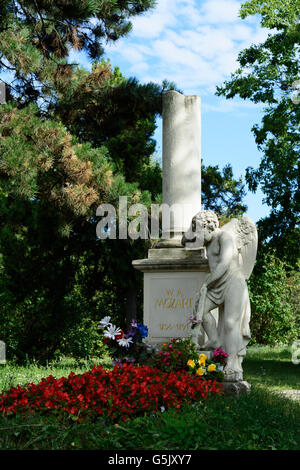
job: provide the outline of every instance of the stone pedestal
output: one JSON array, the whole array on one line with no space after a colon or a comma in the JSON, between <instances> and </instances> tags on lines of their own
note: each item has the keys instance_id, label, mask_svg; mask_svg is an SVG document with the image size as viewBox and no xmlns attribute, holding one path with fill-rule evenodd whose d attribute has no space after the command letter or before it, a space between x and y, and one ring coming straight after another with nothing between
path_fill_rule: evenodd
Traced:
<instances>
[{"instance_id":1,"label":"stone pedestal","mask_svg":"<svg viewBox=\"0 0 300 470\"><path fill-rule=\"evenodd\" d=\"M195 250L191 251L184 248L162 248L149 250L147 259L133 261L134 268L144 273L144 322L148 327L149 332L147 342L152 345L158 345L169 341L173 338L182 338L190 336L192 331L189 324L189 317L193 312L197 292L199 292L204 281L208 275L209 269L204 249ZM204 331L202 345L206 341ZM213 312L217 316L218 309Z\"/></svg>"},{"instance_id":2,"label":"stone pedestal","mask_svg":"<svg viewBox=\"0 0 300 470\"><path fill-rule=\"evenodd\" d=\"M234 382L222 382L225 397L226 396L237 396L241 394L245 393L249 394L251 390L251 385L246 381L236 381Z\"/></svg>"}]
</instances>

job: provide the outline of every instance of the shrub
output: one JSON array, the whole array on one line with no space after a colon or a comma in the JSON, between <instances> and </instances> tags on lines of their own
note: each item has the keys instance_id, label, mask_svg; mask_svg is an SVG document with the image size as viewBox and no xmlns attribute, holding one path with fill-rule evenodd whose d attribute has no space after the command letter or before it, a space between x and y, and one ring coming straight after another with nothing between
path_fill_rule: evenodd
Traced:
<instances>
[{"instance_id":1,"label":"shrub","mask_svg":"<svg viewBox=\"0 0 300 470\"><path fill-rule=\"evenodd\" d=\"M99 334L98 327L98 322L94 321L89 318L84 318L80 323L76 323L67 329L62 336L61 343L58 353L77 358L83 358L99 356L102 357L105 350L105 347L102 339Z\"/></svg>"},{"instance_id":2,"label":"shrub","mask_svg":"<svg viewBox=\"0 0 300 470\"><path fill-rule=\"evenodd\" d=\"M277 343L288 343L299 337L300 330L299 319L299 306L298 301L295 301L295 286L285 264L272 253L267 252L259 256L252 276L249 281L249 290L251 305L251 324L252 342L256 343L273 345Z\"/></svg>"}]
</instances>

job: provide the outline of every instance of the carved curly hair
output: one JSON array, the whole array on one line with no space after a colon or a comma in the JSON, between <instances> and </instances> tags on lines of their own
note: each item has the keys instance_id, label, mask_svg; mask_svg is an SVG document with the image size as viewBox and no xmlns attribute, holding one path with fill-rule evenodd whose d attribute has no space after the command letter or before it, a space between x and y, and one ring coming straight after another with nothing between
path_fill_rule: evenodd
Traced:
<instances>
[{"instance_id":1,"label":"carved curly hair","mask_svg":"<svg viewBox=\"0 0 300 470\"><path fill-rule=\"evenodd\" d=\"M203 210L199 212L194 216L193 220L195 219L197 223L199 221L201 225L205 226L207 224L208 220L213 219L214 222L217 229L219 226L219 221L217 216L213 211L209 210Z\"/></svg>"}]
</instances>

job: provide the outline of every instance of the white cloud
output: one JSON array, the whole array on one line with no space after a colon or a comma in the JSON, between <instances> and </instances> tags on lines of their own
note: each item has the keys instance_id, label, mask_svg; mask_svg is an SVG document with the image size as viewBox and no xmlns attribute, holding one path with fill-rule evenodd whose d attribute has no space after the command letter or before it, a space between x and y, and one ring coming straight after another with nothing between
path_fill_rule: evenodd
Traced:
<instances>
[{"instance_id":1,"label":"white cloud","mask_svg":"<svg viewBox=\"0 0 300 470\"><path fill-rule=\"evenodd\" d=\"M239 51L253 43L263 41L269 32L261 28L257 22L239 19L238 12L242 1L234 0L158 0L157 8L140 17L134 19L132 33L126 38L107 48L107 55L115 57L115 63L123 67L123 62L127 69L142 82L154 81L161 82L164 78L175 82L184 93L201 94L212 93L216 86L220 84L230 76L238 67L237 59Z\"/></svg>"},{"instance_id":2,"label":"white cloud","mask_svg":"<svg viewBox=\"0 0 300 470\"><path fill-rule=\"evenodd\" d=\"M230 114L232 112L241 114L244 110L252 111L250 110L257 111L263 109L263 104L259 104L249 101L245 101L237 99L231 100L227 100L223 98L219 98L216 104L207 103L206 100L202 105L204 110L206 111Z\"/></svg>"},{"instance_id":3,"label":"white cloud","mask_svg":"<svg viewBox=\"0 0 300 470\"><path fill-rule=\"evenodd\" d=\"M176 26L177 20L176 13L176 0L160 0L155 10L151 11L146 14L142 16L137 17L132 20L134 37L139 38L146 38L144 39L156 38L168 27L172 27Z\"/></svg>"},{"instance_id":4,"label":"white cloud","mask_svg":"<svg viewBox=\"0 0 300 470\"><path fill-rule=\"evenodd\" d=\"M216 58L215 62L216 68L220 73L220 74L224 76L228 76L238 68L238 65L236 53L232 51L230 51L223 54L221 54Z\"/></svg>"},{"instance_id":5,"label":"white cloud","mask_svg":"<svg viewBox=\"0 0 300 470\"><path fill-rule=\"evenodd\" d=\"M238 14L241 4L240 2L233 0L207 0L203 6L202 10L204 14L202 18L202 22L207 23L213 24L226 23L231 23L235 22L239 20Z\"/></svg>"}]
</instances>

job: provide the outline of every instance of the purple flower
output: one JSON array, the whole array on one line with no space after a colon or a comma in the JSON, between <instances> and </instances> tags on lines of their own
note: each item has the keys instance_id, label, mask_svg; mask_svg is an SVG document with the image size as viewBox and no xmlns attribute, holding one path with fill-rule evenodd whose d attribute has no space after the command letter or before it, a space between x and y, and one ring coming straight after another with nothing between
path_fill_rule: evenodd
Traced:
<instances>
[{"instance_id":1,"label":"purple flower","mask_svg":"<svg viewBox=\"0 0 300 470\"><path fill-rule=\"evenodd\" d=\"M132 327L125 336L128 338L129 337L131 337L133 340L134 342L137 338L137 331L139 330L132 328L134 327Z\"/></svg>"}]
</instances>

